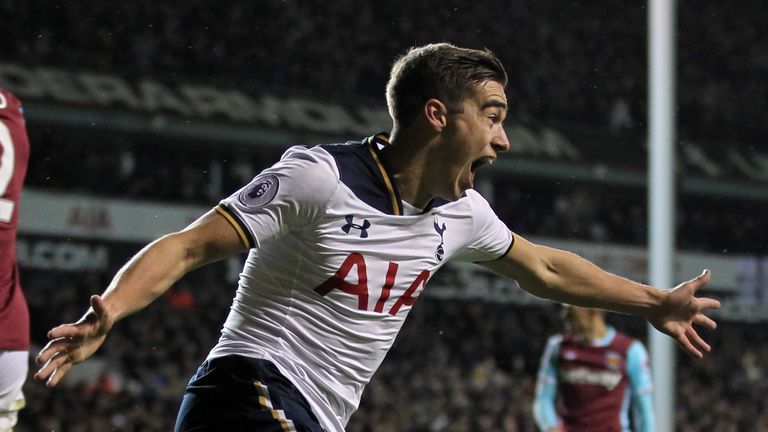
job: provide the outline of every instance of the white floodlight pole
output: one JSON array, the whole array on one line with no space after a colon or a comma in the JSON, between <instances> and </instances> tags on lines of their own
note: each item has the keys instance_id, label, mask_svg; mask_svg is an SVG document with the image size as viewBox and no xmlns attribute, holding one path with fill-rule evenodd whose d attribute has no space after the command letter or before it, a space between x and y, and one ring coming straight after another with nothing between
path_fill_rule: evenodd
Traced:
<instances>
[{"instance_id":1,"label":"white floodlight pole","mask_svg":"<svg viewBox=\"0 0 768 432\"><path fill-rule=\"evenodd\" d=\"M675 223L675 121L676 96L675 73L675 30L676 0L650 0L648 38L649 106L649 152L648 195L650 222L649 231L649 283L660 288L668 288L673 286ZM651 363L655 388L653 397L657 432L674 432L675 412L675 346L670 338L649 326Z\"/></svg>"}]
</instances>

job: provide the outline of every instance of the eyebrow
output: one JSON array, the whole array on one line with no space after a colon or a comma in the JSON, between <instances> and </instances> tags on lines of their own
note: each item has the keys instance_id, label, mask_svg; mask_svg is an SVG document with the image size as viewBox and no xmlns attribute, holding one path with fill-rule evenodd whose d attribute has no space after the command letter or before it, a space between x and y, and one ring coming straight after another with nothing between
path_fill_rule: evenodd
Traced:
<instances>
[{"instance_id":1,"label":"eyebrow","mask_svg":"<svg viewBox=\"0 0 768 432\"><path fill-rule=\"evenodd\" d=\"M507 110L507 104L501 101L497 100L491 100L486 102L481 106L481 110L483 110L487 108L494 107L503 108L501 109Z\"/></svg>"}]
</instances>

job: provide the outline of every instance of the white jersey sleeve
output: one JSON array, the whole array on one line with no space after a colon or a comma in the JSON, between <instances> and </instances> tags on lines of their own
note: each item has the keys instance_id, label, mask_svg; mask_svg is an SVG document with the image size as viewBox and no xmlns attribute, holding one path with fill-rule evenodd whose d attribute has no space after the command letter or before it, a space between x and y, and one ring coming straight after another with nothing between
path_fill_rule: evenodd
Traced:
<instances>
[{"instance_id":1,"label":"white jersey sleeve","mask_svg":"<svg viewBox=\"0 0 768 432\"><path fill-rule=\"evenodd\" d=\"M466 196L471 204L471 214L473 222L473 231L470 241L461 253L454 258L461 261L479 262L492 261L505 255L511 248L514 242L513 234L494 212L487 201L477 192L471 189L466 191Z\"/></svg>"},{"instance_id":2,"label":"white jersey sleeve","mask_svg":"<svg viewBox=\"0 0 768 432\"><path fill-rule=\"evenodd\" d=\"M339 175L333 159L325 152L317 148L309 149L297 146L286 151L279 162L259 174L247 185L220 202L216 210L230 221L241 236L248 247L253 248L293 230L308 225L321 215L327 203L339 184Z\"/></svg>"}]
</instances>

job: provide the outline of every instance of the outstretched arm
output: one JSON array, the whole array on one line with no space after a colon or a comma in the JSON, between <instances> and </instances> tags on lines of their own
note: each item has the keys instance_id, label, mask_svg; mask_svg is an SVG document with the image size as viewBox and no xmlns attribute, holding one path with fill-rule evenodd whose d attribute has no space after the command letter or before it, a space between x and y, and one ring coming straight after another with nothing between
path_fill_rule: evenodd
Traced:
<instances>
[{"instance_id":1,"label":"outstretched arm","mask_svg":"<svg viewBox=\"0 0 768 432\"><path fill-rule=\"evenodd\" d=\"M715 299L695 297L697 290L709 281L710 273L707 269L698 277L669 290L664 291L611 274L574 254L556 249L531 243L515 234L515 244L505 257L482 264L499 275L515 279L523 289L537 296L568 304L605 309L644 317L657 329L674 338L683 349L699 359L703 356L702 351L710 351L709 347L692 327L693 323L712 328L716 327L715 322L704 314L705 310L718 308L721 304Z\"/></svg>"},{"instance_id":2,"label":"outstretched arm","mask_svg":"<svg viewBox=\"0 0 768 432\"><path fill-rule=\"evenodd\" d=\"M54 387L73 365L84 361L98 349L115 322L145 307L162 294L186 273L198 267L247 250L234 229L225 218L214 211L210 211L182 231L164 236L145 247L124 265L101 296L95 295L90 298L91 307L77 323L63 324L48 332L49 343L40 351L36 359L42 366L35 375L36 379L45 382L48 387Z\"/></svg>"}]
</instances>

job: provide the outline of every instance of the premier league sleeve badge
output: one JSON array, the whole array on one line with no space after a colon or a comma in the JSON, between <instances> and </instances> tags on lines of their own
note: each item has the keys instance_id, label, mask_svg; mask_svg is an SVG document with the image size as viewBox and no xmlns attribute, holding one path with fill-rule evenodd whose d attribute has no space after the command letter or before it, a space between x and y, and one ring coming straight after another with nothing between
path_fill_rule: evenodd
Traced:
<instances>
[{"instance_id":1,"label":"premier league sleeve badge","mask_svg":"<svg viewBox=\"0 0 768 432\"><path fill-rule=\"evenodd\" d=\"M275 197L279 188L279 180L277 176L273 174L264 174L257 177L241 191L238 197L238 201L247 209L261 207L271 202Z\"/></svg>"}]
</instances>

